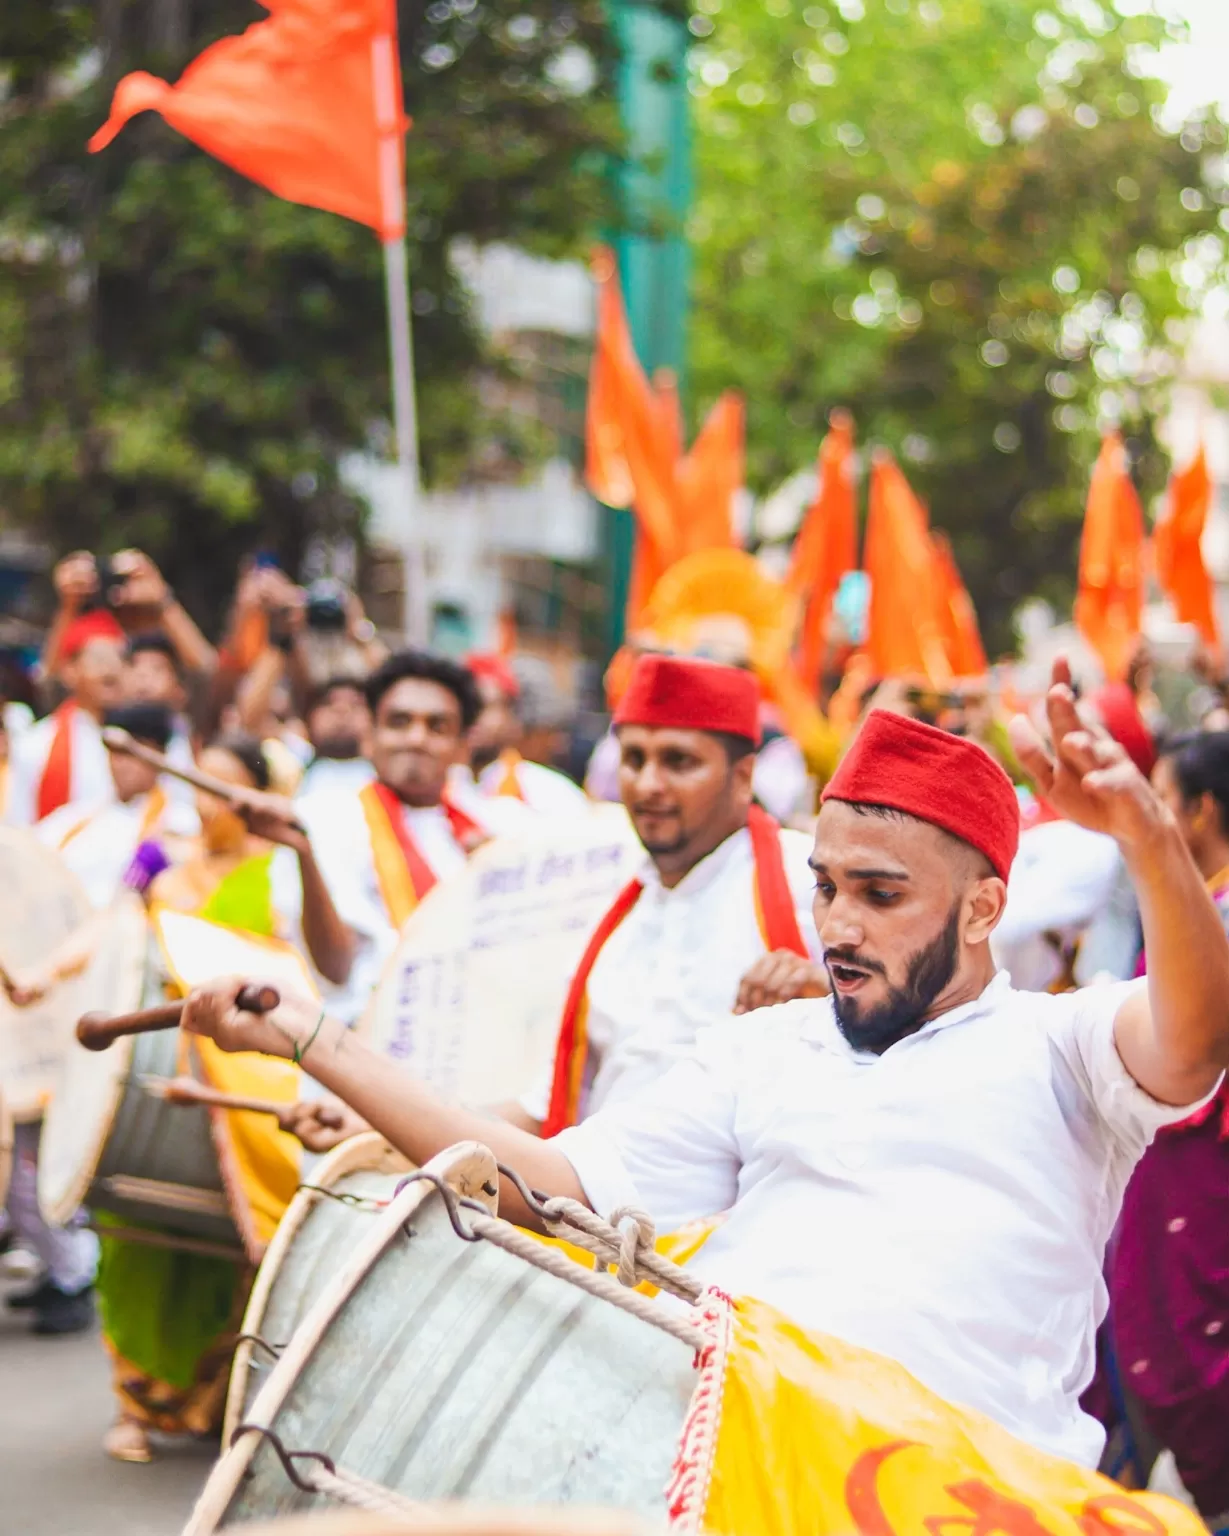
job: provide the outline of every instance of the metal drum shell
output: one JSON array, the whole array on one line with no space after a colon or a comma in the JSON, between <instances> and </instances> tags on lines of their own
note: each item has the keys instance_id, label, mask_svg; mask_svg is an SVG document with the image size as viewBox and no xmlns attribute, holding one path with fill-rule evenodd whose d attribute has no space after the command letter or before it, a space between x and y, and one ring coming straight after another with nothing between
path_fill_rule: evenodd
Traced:
<instances>
[{"instance_id":1,"label":"metal drum shell","mask_svg":"<svg viewBox=\"0 0 1229 1536\"><path fill-rule=\"evenodd\" d=\"M498 1504L599 1504L664 1518L664 1492L694 1387L693 1354L682 1342L485 1242L464 1243L453 1231L441 1196L427 1183L410 1184L357 1240L247 1407L247 1420L276 1430L289 1449L320 1451L347 1469L415 1500L462 1498ZM240 1433L208 1481L184 1536L202 1536L246 1522L319 1506L316 1498L294 1490L265 1439ZM490 1153L469 1143L440 1155L428 1169L480 1189L494 1174Z\"/></svg>"},{"instance_id":2,"label":"metal drum shell","mask_svg":"<svg viewBox=\"0 0 1229 1536\"><path fill-rule=\"evenodd\" d=\"M262 1260L249 1297L232 1366L223 1429L223 1443L227 1445L249 1402L270 1368L269 1351L254 1341L263 1339L271 1349L280 1349L291 1337L344 1259L352 1234L354 1210L346 1204L355 1199L390 1200L412 1165L373 1131L350 1138L323 1157L287 1208Z\"/></svg>"}]
</instances>

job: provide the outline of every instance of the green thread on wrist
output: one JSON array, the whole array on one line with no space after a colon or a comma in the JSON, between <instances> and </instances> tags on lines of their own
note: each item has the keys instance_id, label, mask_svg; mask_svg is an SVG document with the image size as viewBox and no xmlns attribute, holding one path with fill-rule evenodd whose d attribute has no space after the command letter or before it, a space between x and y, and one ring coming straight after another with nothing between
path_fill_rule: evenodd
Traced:
<instances>
[{"instance_id":1,"label":"green thread on wrist","mask_svg":"<svg viewBox=\"0 0 1229 1536\"><path fill-rule=\"evenodd\" d=\"M302 1066L304 1057L314 1043L323 1025L326 1015L326 1010L322 1008L319 1018L305 1045L300 1048L299 1041L295 1041L293 1052L293 1059L295 1065Z\"/></svg>"}]
</instances>

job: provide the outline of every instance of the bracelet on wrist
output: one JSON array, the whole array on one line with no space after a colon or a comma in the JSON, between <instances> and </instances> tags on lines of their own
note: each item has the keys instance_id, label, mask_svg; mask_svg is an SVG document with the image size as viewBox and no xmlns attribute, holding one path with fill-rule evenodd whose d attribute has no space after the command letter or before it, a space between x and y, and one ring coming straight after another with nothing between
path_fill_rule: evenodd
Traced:
<instances>
[{"instance_id":1,"label":"bracelet on wrist","mask_svg":"<svg viewBox=\"0 0 1229 1536\"><path fill-rule=\"evenodd\" d=\"M301 1046L299 1041L295 1041L292 1058L295 1065L302 1066L304 1058L317 1039L326 1017L326 1009L322 1007L320 1014L315 1026L305 1044Z\"/></svg>"}]
</instances>

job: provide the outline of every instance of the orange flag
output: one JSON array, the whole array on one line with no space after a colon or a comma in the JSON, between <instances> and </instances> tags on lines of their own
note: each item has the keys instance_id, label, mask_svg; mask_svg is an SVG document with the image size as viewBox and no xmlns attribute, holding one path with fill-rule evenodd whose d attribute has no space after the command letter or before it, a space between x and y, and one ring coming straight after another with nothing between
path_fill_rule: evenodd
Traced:
<instances>
[{"instance_id":1,"label":"orange flag","mask_svg":"<svg viewBox=\"0 0 1229 1536\"><path fill-rule=\"evenodd\" d=\"M1153 542L1158 582L1172 601L1178 621L1194 625L1212 652L1220 653L1219 629L1215 612L1213 584L1202 561L1201 540L1211 499L1212 484L1202 444L1189 467L1171 476L1167 512L1156 524Z\"/></svg>"},{"instance_id":2,"label":"orange flag","mask_svg":"<svg viewBox=\"0 0 1229 1536\"><path fill-rule=\"evenodd\" d=\"M939 597L939 613L948 659L955 677L982 677L989 671L974 605L963 581L948 539L942 534L932 533L932 540L935 587Z\"/></svg>"},{"instance_id":3,"label":"orange flag","mask_svg":"<svg viewBox=\"0 0 1229 1536\"><path fill-rule=\"evenodd\" d=\"M842 577L856 566L857 516L854 474L853 419L846 411L833 411L829 430L819 451L817 495L805 515L794 544L785 585L805 601L798 653L798 671L804 683L814 692L818 687L824 659L830 608Z\"/></svg>"},{"instance_id":4,"label":"orange flag","mask_svg":"<svg viewBox=\"0 0 1229 1536\"><path fill-rule=\"evenodd\" d=\"M891 455L885 452L876 456L871 475L864 567L871 584L867 649L878 676L922 676L934 686L945 686L953 677L947 654L936 594L934 551L926 512Z\"/></svg>"},{"instance_id":5,"label":"orange flag","mask_svg":"<svg viewBox=\"0 0 1229 1536\"><path fill-rule=\"evenodd\" d=\"M662 412L663 429L667 434L672 461L680 461L684 453L684 425L677 376L673 370L668 368L660 368L654 371L652 382L653 391Z\"/></svg>"},{"instance_id":6,"label":"orange flag","mask_svg":"<svg viewBox=\"0 0 1229 1536\"><path fill-rule=\"evenodd\" d=\"M174 86L143 71L124 76L116 88L108 121L88 142L91 152L105 148L133 115L146 110L158 111L173 128L223 162L284 199L334 212L375 228L386 242L404 234L403 136L406 130L396 39L396 0L267 0L269 19L252 24L242 35L222 38L191 63Z\"/></svg>"},{"instance_id":7,"label":"orange flag","mask_svg":"<svg viewBox=\"0 0 1229 1536\"><path fill-rule=\"evenodd\" d=\"M727 390L714 404L691 448L677 466L678 511L677 515L680 555L708 548L734 546L733 501L744 482L745 439L745 416L742 396Z\"/></svg>"},{"instance_id":8,"label":"orange flag","mask_svg":"<svg viewBox=\"0 0 1229 1536\"><path fill-rule=\"evenodd\" d=\"M1126 452L1118 432L1106 434L1090 483L1080 550L1078 588L1074 609L1075 624L1099 656L1110 680L1124 680L1141 628L1144 581L1144 525L1141 505L1129 474Z\"/></svg>"},{"instance_id":9,"label":"orange flag","mask_svg":"<svg viewBox=\"0 0 1229 1536\"><path fill-rule=\"evenodd\" d=\"M627 612L627 628L634 629L657 581L680 552L677 518L678 494L675 474L674 423L670 412L648 381L636 355L624 307L613 254L604 247L597 252L593 268L598 287L597 333L590 375L586 417L586 480L592 493L606 505L635 508L637 534Z\"/></svg>"}]
</instances>

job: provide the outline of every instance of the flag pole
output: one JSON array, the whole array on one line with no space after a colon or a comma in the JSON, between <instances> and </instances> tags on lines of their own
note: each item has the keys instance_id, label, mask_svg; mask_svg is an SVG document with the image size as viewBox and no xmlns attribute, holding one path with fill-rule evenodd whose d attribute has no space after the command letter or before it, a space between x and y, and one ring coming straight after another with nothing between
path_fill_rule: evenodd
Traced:
<instances>
[{"instance_id":1,"label":"flag pole","mask_svg":"<svg viewBox=\"0 0 1229 1536\"><path fill-rule=\"evenodd\" d=\"M406 123L403 110L395 27L395 10L389 6L389 30L372 37L373 94L379 141L379 176L384 223L382 235L391 380L400 503L399 536L403 559L404 587L403 628L409 643L423 646L428 638L426 567L419 515L421 503L421 487L412 339L408 259L405 232L405 199L403 146Z\"/></svg>"}]
</instances>

